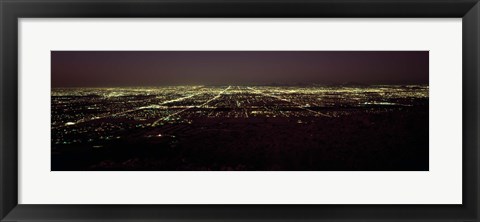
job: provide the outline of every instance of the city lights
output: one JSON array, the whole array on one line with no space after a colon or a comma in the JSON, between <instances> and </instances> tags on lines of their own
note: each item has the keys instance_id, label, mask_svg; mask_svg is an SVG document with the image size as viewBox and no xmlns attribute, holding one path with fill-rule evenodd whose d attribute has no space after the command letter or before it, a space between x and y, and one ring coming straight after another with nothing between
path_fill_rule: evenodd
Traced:
<instances>
[{"instance_id":1,"label":"city lights","mask_svg":"<svg viewBox=\"0 0 480 222\"><path fill-rule=\"evenodd\" d=\"M241 119L264 118L291 118L300 123L302 118L334 118L356 112L387 112L393 109L400 109L422 103L428 102L428 86L420 85L399 86L385 85L363 87L359 86L314 86L304 87L244 86L176 86L152 88L58 88L52 90L52 144L67 144L91 142L102 140L113 140L132 129L145 128L167 128L178 123L191 123L199 119L207 119L220 122L225 118ZM156 136L161 138L161 133ZM84 138L90 138L86 142Z\"/></svg>"}]
</instances>

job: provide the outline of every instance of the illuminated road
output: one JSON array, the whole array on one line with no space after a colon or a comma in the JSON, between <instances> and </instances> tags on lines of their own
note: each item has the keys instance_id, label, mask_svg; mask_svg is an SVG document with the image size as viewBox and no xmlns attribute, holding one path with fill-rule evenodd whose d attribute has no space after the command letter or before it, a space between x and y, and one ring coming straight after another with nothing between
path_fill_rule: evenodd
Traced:
<instances>
[{"instance_id":1,"label":"illuminated road","mask_svg":"<svg viewBox=\"0 0 480 222\"><path fill-rule=\"evenodd\" d=\"M313 110L309 109L304 107L304 104L300 104L296 102L289 100L286 99L275 95L268 94L258 90L251 87L246 87L249 89L253 91L253 92L261 95L270 97L283 101L296 105L298 108L317 114L321 116L328 117L330 117L331 119L332 116L326 114Z\"/></svg>"},{"instance_id":2,"label":"illuminated road","mask_svg":"<svg viewBox=\"0 0 480 222\"><path fill-rule=\"evenodd\" d=\"M178 115L190 109L195 108L199 108L205 106L211 102L216 100L219 98L232 87L230 86L229 86L226 88L217 94L217 95L210 99L198 106L191 106L176 112L165 117L163 117L157 120L150 125L153 127L154 127L158 125L161 122L165 120L167 120L174 116ZM197 95L202 94L204 93L198 93L200 94L195 94ZM190 98L194 96L189 97Z\"/></svg>"},{"instance_id":3,"label":"illuminated road","mask_svg":"<svg viewBox=\"0 0 480 222\"><path fill-rule=\"evenodd\" d=\"M84 118L74 122L68 122L67 124L54 127L51 128L53 129L62 128L62 127L80 124L81 123L85 123L91 121L102 119L106 118L119 116L133 112L142 110L144 109L159 108L170 103L179 102L193 97L204 93L202 92L198 93L195 93L187 96L174 99L165 101L159 104L152 104L145 106L140 107L131 109L125 111L113 113L109 113L102 115L96 116L89 118ZM146 100L130 101L132 103L140 101L145 101L150 100L151 102L151 98ZM196 87L195 89L202 88L200 87Z\"/></svg>"}]
</instances>

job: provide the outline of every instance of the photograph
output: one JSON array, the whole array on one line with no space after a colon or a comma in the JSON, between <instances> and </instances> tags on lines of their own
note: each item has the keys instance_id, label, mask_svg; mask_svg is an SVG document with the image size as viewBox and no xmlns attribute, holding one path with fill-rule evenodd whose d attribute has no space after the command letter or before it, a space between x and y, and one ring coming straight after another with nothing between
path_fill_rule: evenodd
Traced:
<instances>
[{"instance_id":1,"label":"photograph","mask_svg":"<svg viewBox=\"0 0 480 222\"><path fill-rule=\"evenodd\" d=\"M429 51L51 51L51 171L429 171Z\"/></svg>"},{"instance_id":2,"label":"photograph","mask_svg":"<svg viewBox=\"0 0 480 222\"><path fill-rule=\"evenodd\" d=\"M89 0L0 0L0 46L0 159L0 221L161 221L270 222L375 221L432 222L459 221L480 222L479 174L480 170L480 0L376 0L372 1L328 0L219 1L151 0L146 1L126 0L93 1Z\"/></svg>"}]
</instances>

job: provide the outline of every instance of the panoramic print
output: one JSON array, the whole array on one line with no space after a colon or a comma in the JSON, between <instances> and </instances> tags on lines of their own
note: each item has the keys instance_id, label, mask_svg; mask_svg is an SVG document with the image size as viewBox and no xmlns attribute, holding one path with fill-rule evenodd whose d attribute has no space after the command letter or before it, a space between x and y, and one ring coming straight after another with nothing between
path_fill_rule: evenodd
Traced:
<instances>
[{"instance_id":1,"label":"panoramic print","mask_svg":"<svg viewBox=\"0 0 480 222\"><path fill-rule=\"evenodd\" d=\"M429 170L429 51L51 51L51 171L425 171Z\"/></svg>"}]
</instances>

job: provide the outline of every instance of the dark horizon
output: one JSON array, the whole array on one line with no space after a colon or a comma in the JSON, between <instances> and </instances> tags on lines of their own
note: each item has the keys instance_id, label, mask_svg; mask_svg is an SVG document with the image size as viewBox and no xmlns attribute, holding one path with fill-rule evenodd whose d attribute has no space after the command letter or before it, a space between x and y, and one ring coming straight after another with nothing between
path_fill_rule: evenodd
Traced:
<instances>
[{"instance_id":1,"label":"dark horizon","mask_svg":"<svg viewBox=\"0 0 480 222\"><path fill-rule=\"evenodd\" d=\"M355 85L423 85L428 84L429 69L429 51L424 51L51 51L52 88L73 87L148 87L172 85L318 85L342 84Z\"/></svg>"}]
</instances>

